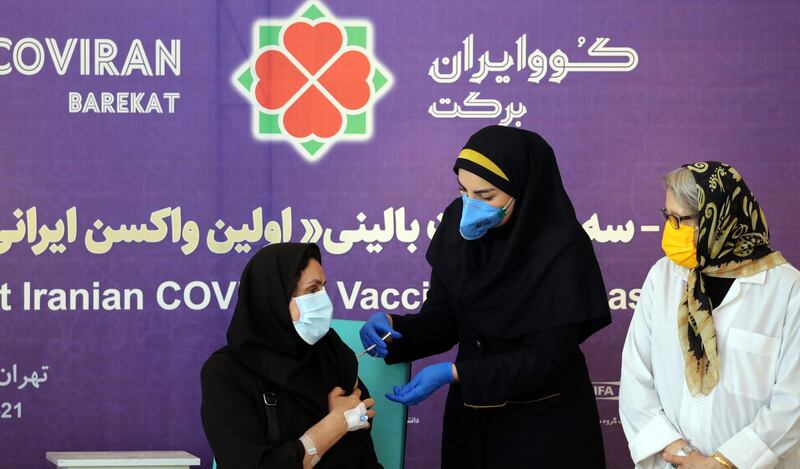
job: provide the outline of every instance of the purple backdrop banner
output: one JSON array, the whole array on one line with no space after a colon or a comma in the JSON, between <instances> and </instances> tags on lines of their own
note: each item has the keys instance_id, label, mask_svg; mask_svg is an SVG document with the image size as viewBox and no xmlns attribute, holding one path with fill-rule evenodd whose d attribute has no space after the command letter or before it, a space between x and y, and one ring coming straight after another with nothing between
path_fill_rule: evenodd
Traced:
<instances>
[{"instance_id":1,"label":"purple backdrop banner","mask_svg":"<svg viewBox=\"0 0 800 469\"><path fill-rule=\"evenodd\" d=\"M451 164L468 136L482 126L499 123L534 130L551 142L579 218L592 238L602 267L615 322L584 344L598 401L609 468L632 467L617 411L622 343L646 272L661 254L662 175L682 163L713 159L734 164L758 197L769 219L774 246L796 265L800 259L800 211L794 185L799 175L800 3L727 1L404 1L135 1L3 1L0 10L0 468L45 468L45 451L186 449L210 467L211 454L200 424L199 368L210 353L224 343L240 273L250 254L267 243L311 240L320 243L338 319L365 319L375 311L416 312L431 273L423 257L444 207L459 194ZM444 390L409 411L406 468L438 467Z\"/></svg>"}]
</instances>

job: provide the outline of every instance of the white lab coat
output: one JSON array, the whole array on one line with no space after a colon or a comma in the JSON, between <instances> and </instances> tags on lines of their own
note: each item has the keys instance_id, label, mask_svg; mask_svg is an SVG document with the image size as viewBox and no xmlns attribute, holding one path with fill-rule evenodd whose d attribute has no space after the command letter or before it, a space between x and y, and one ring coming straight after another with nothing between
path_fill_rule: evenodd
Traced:
<instances>
[{"instance_id":1,"label":"white lab coat","mask_svg":"<svg viewBox=\"0 0 800 469\"><path fill-rule=\"evenodd\" d=\"M800 272L787 263L751 276L736 279L722 302L713 311L720 365L720 381L707 396L690 394L684 380L684 356L681 350L677 320L679 302L687 284L688 269L678 266L665 257L659 260L648 273L630 325L623 350L619 407L623 427L636 468L646 469L672 467L660 457L661 450L676 439L683 438L706 455L718 450L740 469L777 468L800 469L800 304Z\"/></svg>"}]
</instances>

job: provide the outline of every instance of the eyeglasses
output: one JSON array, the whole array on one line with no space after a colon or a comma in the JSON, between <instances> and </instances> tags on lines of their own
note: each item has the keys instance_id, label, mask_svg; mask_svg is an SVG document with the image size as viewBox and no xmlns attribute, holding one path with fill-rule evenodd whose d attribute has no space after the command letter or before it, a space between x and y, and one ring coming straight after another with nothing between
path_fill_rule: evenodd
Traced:
<instances>
[{"instance_id":1,"label":"eyeglasses","mask_svg":"<svg viewBox=\"0 0 800 469\"><path fill-rule=\"evenodd\" d=\"M683 216L676 215L668 212L666 208L662 208L660 211L665 221L669 221L672 226L676 229L679 229L681 222L695 218L693 215Z\"/></svg>"}]
</instances>

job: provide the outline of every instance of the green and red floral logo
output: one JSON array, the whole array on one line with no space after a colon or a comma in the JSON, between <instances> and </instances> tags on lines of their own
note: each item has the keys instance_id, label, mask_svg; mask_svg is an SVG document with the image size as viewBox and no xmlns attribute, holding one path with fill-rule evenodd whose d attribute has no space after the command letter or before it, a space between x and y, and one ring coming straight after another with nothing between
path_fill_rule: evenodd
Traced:
<instances>
[{"instance_id":1,"label":"green and red floral logo","mask_svg":"<svg viewBox=\"0 0 800 469\"><path fill-rule=\"evenodd\" d=\"M253 109L252 126L254 137L260 140L280 140L290 142L305 159L316 162L336 141L363 141L371 138L373 123L373 105L392 85L392 76L374 56L372 25L366 20L341 20L333 17L320 2L308 2L301 7L293 18L281 21L259 20L254 24L254 55L233 74L233 83L249 100Z\"/></svg>"}]
</instances>

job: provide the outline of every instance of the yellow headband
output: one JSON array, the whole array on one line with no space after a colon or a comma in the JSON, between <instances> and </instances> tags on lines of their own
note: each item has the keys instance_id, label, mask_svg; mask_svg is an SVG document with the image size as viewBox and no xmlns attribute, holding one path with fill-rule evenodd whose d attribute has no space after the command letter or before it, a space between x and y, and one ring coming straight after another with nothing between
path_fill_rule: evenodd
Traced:
<instances>
[{"instance_id":1,"label":"yellow headband","mask_svg":"<svg viewBox=\"0 0 800 469\"><path fill-rule=\"evenodd\" d=\"M475 163L503 179L510 182L509 178L506 175L498 166L487 157L476 151L466 148L461 150L458 158L461 158Z\"/></svg>"}]
</instances>

